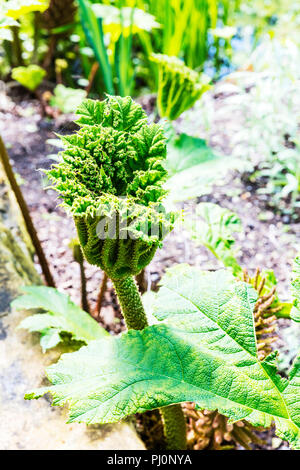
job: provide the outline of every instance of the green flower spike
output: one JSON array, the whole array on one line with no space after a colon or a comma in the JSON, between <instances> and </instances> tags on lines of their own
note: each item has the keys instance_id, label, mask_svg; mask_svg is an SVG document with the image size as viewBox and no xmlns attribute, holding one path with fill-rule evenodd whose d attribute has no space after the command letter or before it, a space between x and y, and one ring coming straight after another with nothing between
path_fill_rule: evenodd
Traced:
<instances>
[{"instance_id":1,"label":"green flower spike","mask_svg":"<svg viewBox=\"0 0 300 470\"><path fill-rule=\"evenodd\" d=\"M152 259L163 238L172 228L174 215L165 213L161 201L167 192L161 187L167 176L161 162L166 156L166 145L163 130L156 124L148 125L146 115L142 108L129 97L124 98L112 96L103 101L84 100L77 110L79 117L77 123L82 127L76 134L61 137L66 149L61 153L62 161L47 172L64 201L63 205L70 211L74 218L83 251L87 261L102 268L111 279L115 280L137 275Z\"/></svg>"},{"instance_id":2,"label":"green flower spike","mask_svg":"<svg viewBox=\"0 0 300 470\"><path fill-rule=\"evenodd\" d=\"M191 107L200 97L200 96L210 88L209 82L210 80L208 76L204 74L199 74L185 65L180 59L161 54L152 54L151 60L159 65L159 81L158 96L157 100L160 117L165 117L172 121L176 119L185 111Z\"/></svg>"}]
</instances>

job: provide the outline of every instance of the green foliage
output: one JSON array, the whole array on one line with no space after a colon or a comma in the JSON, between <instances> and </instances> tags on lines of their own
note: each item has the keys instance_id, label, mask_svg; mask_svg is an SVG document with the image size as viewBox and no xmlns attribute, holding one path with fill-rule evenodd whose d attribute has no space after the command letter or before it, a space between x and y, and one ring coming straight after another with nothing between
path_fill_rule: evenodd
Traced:
<instances>
[{"instance_id":1,"label":"green foliage","mask_svg":"<svg viewBox=\"0 0 300 470\"><path fill-rule=\"evenodd\" d=\"M199 99L202 94L210 88L208 84L209 78L203 74L201 75L184 65L182 61L175 57L170 57L166 55L158 54L153 54L151 59L159 65L159 80L157 101L160 117L166 117L170 120L175 120L185 111L191 107Z\"/></svg>"},{"instance_id":2,"label":"green foliage","mask_svg":"<svg viewBox=\"0 0 300 470\"><path fill-rule=\"evenodd\" d=\"M135 67L133 67L133 37L141 30L147 39L151 29L159 26L153 16L140 9L127 7L118 8L111 5L93 4L87 0L79 0L79 8L81 23L88 43L93 50L96 59L100 67L102 73L105 92L112 94L116 93L122 96L131 95L134 87L134 83Z\"/></svg>"},{"instance_id":3,"label":"green foliage","mask_svg":"<svg viewBox=\"0 0 300 470\"><path fill-rule=\"evenodd\" d=\"M299 206L300 188L300 149L298 125L299 91L299 72L297 65L300 59L299 49L296 44L289 40L281 42L275 38L273 39L267 38L254 51L248 60L252 71L235 74L238 94L233 98L228 100L227 113L238 113L242 116L241 124L235 131L231 145L233 146L232 156L248 161L250 176L251 181L259 182L262 187L257 191L270 195L276 208L284 207L282 200L289 199L294 207Z\"/></svg>"},{"instance_id":4,"label":"green foliage","mask_svg":"<svg viewBox=\"0 0 300 470\"><path fill-rule=\"evenodd\" d=\"M58 108L62 113L74 113L77 108L86 97L86 91L81 89L68 88L61 84L58 84L54 90L54 96L52 96L50 102L51 106Z\"/></svg>"},{"instance_id":5,"label":"green foliage","mask_svg":"<svg viewBox=\"0 0 300 470\"><path fill-rule=\"evenodd\" d=\"M297 256L294 262L291 285L292 285L292 294L294 298L293 305L291 312L291 318L296 321L300 323L300 256Z\"/></svg>"},{"instance_id":6,"label":"green foliage","mask_svg":"<svg viewBox=\"0 0 300 470\"><path fill-rule=\"evenodd\" d=\"M117 421L130 414L186 401L194 401L200 409L216 409L233 420L246 419L254 425L268 426L275 420L277 434L283 439L288 440L294 448L300 448L299 415L298 403L294 401L298 390L299 368L296 362L287 381L276 374L276 353L271 355L262 362L258 360L252 312L256 301L256 293L250 286L237 281L229 272L221 271L210 273L183 265L179 265L167 273L163 280L163 285L157 295L153 312L159 323L139 331L132 330L118 338L110 337L94 342L74 353L63 355L60 361L47 369L48 378L54 385L29 392L25 398L37 398L49 392L54 396L54 405L62 405L68 402L70 406L70 422L103 423Z\"/></svg>"},{"instance_id":7,"label":"green foliage","mask_svg":"<svg viewBox=\"0 0 300 470\"><path fill-rule=\"evenodd\" d=\"M21 66L16 68L12 69L12 78L31 91L35 91L42 81L46 74L45 70L38 66L33 64L26 67Z\"/></svg>"},{"instance_id":8,"label":"green foliage","mask_svg":"<svg viewBox=\"0 0 300 470\"><path fill-rule=\"evenodd\" d=\"M162 165L166 155L165 137L162 128L156 124L148 125L146 115L141 106L133 102L130 97L123 98L109 96L104 102L87 100L80 105L76 113L80 116L77 122L81 127L77 134L61 137L66 149L62 154L62 161L46 173L55 183L55 187L64 200L64 205L74 217L81 245L88 261L99 266L113 279L130 275L135 275L149 263L161 241L170 230L174 220L173 214L166 214L161 202L166 193L162 186L166 178L166 172Z\"/></svg>"},{"instance_id":9,"label":"green foliage","mask_svg":"<svg viewBox=\"0 0 300 470\"><path fill-rule=\"evenodd\" d=\"M27 329L31 332L38 332L41 334L40 341L43 351L50 349L66 339L79 342L82 344L87 344L91 341L106 337L107 333L89 314L85 312L72 302L69 297L53 288L42 286L23 287L24 295L19 297L12 302L11 307L17 309L41 309L48 313L37 313L31 316L27 317L20 323L19 328Z\"/></svg>"},{"instance_id":10,"label":"green foliage","mask_svg":"<svg viewBox=\"0 0 300 470\"><path fill-rule=\"evenodd\" d=\"M200 2L197 0L165 0L158 2L155 0L146 0L143 2L147 7L147 11L154 15L158 22L162 25L161 29L157 31L151 43L151 48L148 44L148 55L152 52L159 52L171 56L182 57L187 65L192 68L198 68L202 67L208 56L208 51L209 47L208 38L210 32L210 28L215 28L219 18L219 22L227 23L228 0L203 0ZM234 6L236 2L231 1L231 10L235 10Z\"/></svg>"},{"instance_id":11,"label":"green foliage","mask_svg":"<svg viewBox=\"0 0 300 470\"><path fill-rule=\"evenodd\" d=\"M218 157L211 147L208 146L205 140L190 136L185 133L181 133L177 136L173 129L168 129L167 156L165 166L168 172L168 176L170 177L183 171L203 163L211 161L215 163Z\"/></svg>"},{"instance_id":12,"label":"green foliage","mask_svg":"<svg viewBox=\"0 0 300 470\"><path fill-rule=\"evenodd\" d=\"M210 203L200 203L196 206L195 213L196 217L190 217L187 213L184 221L185 227L191 234L191 238L198 244L205 246L216 258L222 262L224 266L232 269L233 275L245 281L244 272L236 259L234 246L235 242L233 235L234 232L241 232L242 228L240 219L236 214L216 204ZM289 302L281 302L276 291L277 280L273 270L264 269L261 273L258 269L253 279L249 278L250 283L258 290L261 297L263 297L272 291L273 302L269 306L273 315L279 318L291 318L291 312L292 304Z\"/></svg>"},{"instance_id":13,"label":"green foliage","mask_svg":"<svg viewBox=\"0 0 300 470\"><path fill-rule=\"evenodd\" d=\"M197 218L192 220L187 218L185 226L190 230L192 238L197 244L203 245L211 251L217 259L218 259L227 267L231 268L235 276L241 274L242 269L235 257L235 251L233 247L235 240L232 235L235 232L239 232L242 230L240 218L234 213L225 208L223 208L216 204L210 203L200 203L196 206L195 215Z\"/></svg>"},{"instance_id":14,"label":"green foliage","mask_svg":"<svg viewBox=\"0 0 300 470\"><path fill-rule=\"evenodd\" d=\"M167 151L167 158L164 165L168 172L169 177L164 187L170 192L167 198L170 203L182 201L201 196L210 192L214 184L217 184L224 180L224 176L229 169L238 168L240 164L237 159L224 157L216 153L212 148L208 146L205 140L183 133L176 135L173 129L169 126L165 125L168 136ZM180 191L177 190L180 186Z\"/></svg>"}]
</instances>

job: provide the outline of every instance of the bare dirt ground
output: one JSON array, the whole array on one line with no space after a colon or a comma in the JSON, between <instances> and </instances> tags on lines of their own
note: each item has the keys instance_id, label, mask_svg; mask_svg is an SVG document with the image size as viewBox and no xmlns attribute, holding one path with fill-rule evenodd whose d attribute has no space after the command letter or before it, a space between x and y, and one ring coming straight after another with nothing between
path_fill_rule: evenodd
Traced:
<instances>
[{"instance_id":1,"label":"bare dirt ground","mask_svg":"<svg viewBox=\"0 0 300 470\"><path fill-rule=\"evenodd\" d=\"M55 138L55 133L70 133L75 129L70 123L72 117L61 117L54 121L41 117L39 103L26 97L13 100L3 95L0 100L0 133L7 147L15 171L20 177L23 192L51 268L56 283L61 291L68 293L76 303L80 303L80 278L79 265L74 261L69 245L70 240L76 236L73 222L60 207L55 191L51 189L45 190L46 181L39 169L48 169L54 161L53 154L57 153L57 148L48 144L46 140ZM223 186L214 188L212 193L198 200L217 203L237 213L242 221L244 231L236 237L240 252L237 260L252 274L257 267L273 269L278 281L278 290L283 301L289 298L289 280L292 261L296 254L297 249L296 245L299 240L299 224L293 224L289 218L274 213L268 208L266 200L255 192L255 187L243 181L239 174L230 174L224 178ZM147 278L150 283L157 283L165 269L179 262L184 262L200 266L204 269L216 269L219 265L215 258L204 248L195 246L189 239L187 234L175 230L167 238L162 249L158 251L147 271ZM124 326L110 282L105 296L99 321L106 328L116 334L120 332ZM103 275L99 269L86 264L88 300L92 311L95 307L99 286ZM268 448L272 448L273 433L267 433ZM280 320L280 330L284 331L287 326L286 320ZM279 331L278 349L283 349L282 335Z\"/></svg>"}]
</instances>

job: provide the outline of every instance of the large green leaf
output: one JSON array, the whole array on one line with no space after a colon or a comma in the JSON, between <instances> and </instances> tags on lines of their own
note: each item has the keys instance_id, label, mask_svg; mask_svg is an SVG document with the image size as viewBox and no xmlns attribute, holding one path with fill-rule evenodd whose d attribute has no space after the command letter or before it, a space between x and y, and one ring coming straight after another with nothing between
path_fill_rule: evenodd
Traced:
<instances>
[{"instance_id":1,"label":"large green leaf","mask_svg":"<svg viewBox=\"0 0 300 470\"><path fill-rule=\"evenodd\" d=\"M300 447L299 429L300 419L296 401L297 373L293 373L289 382L282 379L275 372L275 355L260 363L257 357L256 344L252 312L256 299L256 292L248 285L235 280L231 273L225 271L205 272L185 265L179 266L164 277L163 286L157 295L154 312L160 322L141 331L131 330L120 337L111 337L91 343L77 352L63 355L60 361L47 369L49 379L55 385L30 392L25 398L37 398L48 392L54 396L54 405L62 405L69 401L70 409L70 421L93 423L114 422L130 414L185 401L195 401L200 408L215 409L235 420L246 418L253 424L267 426L275 419L278 434L284 439L289 439L293 447Z\"/></svg>"},{"instance_id":2,"label":"large green leaf","mask_svg":"<svg viewBox=\"0 0 300 470\"><path fill-rule=\"evenodd\" d=\"M235 251L233 247L235 240L232 235L235 232L240 232L242 228L240 219L236 214L216 204L210 203L199 203L196 207L195 212L196 218L187 218L185 225L191 233L193 240L198 244L206 246L217 258L223 262L224 266L232 268L234 274L237 275L243 271L235 258Z\"/></svg>"},{"instance_id":3,"label":"large green leaf","mask_svg":"<svg viewBox=\"0 0 300 470\"><path fill-rule=\"evenodd\" d=\"M292 283L291 281L292 289L292 293L294 298L293 305L291 312L291 318L296 321L300 323L300 255L298 256L297 256L294 262L292 276Z\"/></svg>"},{"instance_id":4,"label":"large green leaf","mask_svg":"<svg viewBox=\"0 0 300 470\"><path fill-rule=\"evenodd\" d=\"M170 140L169 138L166 165L169 175L172 176L186 169L208 161L214 161L219 158L213 150L213 149L208 146L205 140L190 136L182 132L179 136L173 135Z\"/></svg>"},{"instance_id":5,"label":"large green leaf","mask_svg":"<svg viewBox=\"0 0 300 470\"><path fill-rule=\"evenodd\" d=\"M37 313L24 319L20 324L19 328L27 329L32 332L39 332L41 335L40 343L44 351L57 345L64 338L65 333L73 340L82 342L86 344L93 340L96 340L104 337L109 334L87 313L71 301L69 297L53 288L42 286L30 286L22 289L26 294L15 299L12 303L12 308L19 309L42 309L48 313Z\"/></svg>"},{"instance_id":6,"label":"large green leaf","mask_svg":"<svg viewBox=\"0 0 300 470\"><path fill-rule=\"evenodd\" d=\"M167 155L165 166L170 176L165 185L166 188L170 193L167 200L171 203L182 201L201 196L210 192L213 185L222 183L227 172L231 169L241 168L241 162L236 159L218 155L213 149L208 146L205 140L190 136L184 133L176 136L173 129L167 124L165 124L165 131L168 136Z\"/></svg>"}]
</instances>

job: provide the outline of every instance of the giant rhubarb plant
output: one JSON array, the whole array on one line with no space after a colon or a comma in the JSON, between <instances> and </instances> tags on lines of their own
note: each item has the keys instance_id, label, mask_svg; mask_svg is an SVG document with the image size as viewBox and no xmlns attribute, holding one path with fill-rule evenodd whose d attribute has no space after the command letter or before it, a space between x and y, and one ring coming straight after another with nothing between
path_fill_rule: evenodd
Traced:
<instances>
[{"instance_id":1,"label":"giant rhubarb plant","mask_svg":"<svg viewBox=\"0 0 300 470\"><path fill-rule=\"evenodd\" d=\"M49 172L75 221L83 251L88 261L101 267L113 281L129 331L118 337L104 336L75 352L63 355L58 363L46 369L51 385L28 393L27 399L37 398L49 392L53 395L55 405L70 404L70 421L90 423L103 423L114 422L134 413L160 408L163 418L167 448L184 449L186 445L185 421L180 404L184 402L195 402L198 409L218 410L234 421L246 418L251 424L266 426L275 420L278 436L290 441L293 447L300 448L300 433L299 402L295 399L299 391L299 363L295 363L287 381L276 374L276 354L272 353L261 362L258 356L253 316L257 295L252 286L236 279L228 271L204 272L199 269L179 265L166 275L154 302L152 323L150 327L133 276L149 263L164 235L172 226L172 216L166 214L160 206L164 193L162 186L165 176L161 163L165 155L165 144L162 131L158 125L148 126L142 109L129 98L108 97L104 102L85 101L78 111L81 130L75 135L63 138L66 145L61 162ZM111 237L109 224L118 213L117 234ZM152 233L151 226L160 228Z\"/></svg>"},{"instance_id":2,"label":"giant rhubarb plant","mask_svg":"<svg viewBox=\"0 0 300 470\"><path fill-rule=\"evenodd\" d=\"M82 127L78 134L62 137L66 148L62 156L64 160L47 173L64 199L64 205L73 215L82 249L87 260L103 269L112 280L121 305L127 327L139 330L147 326L147 320L138 290L134 278L152 259L163 238L170 230L174 221L174 214L166 214L161 202L166 192L162 187L166 177L166 172L161 164L166 155L166 145L163 130L157 125L148 125L145 112L128 97L124 98L110 96L104 102L85 100L76 112L80 117L77 122ZM185 446L185 425L184 418L180 405L162 410L167 440L175 441L174 433L175 423L182 423L182 428L177 445Z\"/></svg>"}]
</instances>

